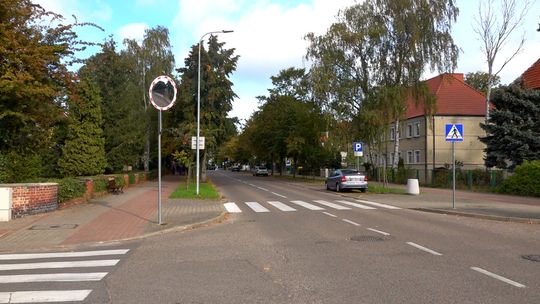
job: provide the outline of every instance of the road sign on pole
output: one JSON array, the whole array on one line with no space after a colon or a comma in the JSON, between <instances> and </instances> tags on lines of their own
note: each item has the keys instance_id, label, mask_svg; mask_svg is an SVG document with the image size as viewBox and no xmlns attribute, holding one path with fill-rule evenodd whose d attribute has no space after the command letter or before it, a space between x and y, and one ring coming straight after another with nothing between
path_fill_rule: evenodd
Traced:
<instances>
[{"instance_id":1,"label":"road sign on pole","mask_svg":"<svg viewBox=\"0 0 540 304\"><path fill-rule=\"evenodd\" d=\"M363 143L361 142L353 142L353 149L354 155L358 157L363 156Z\"/></svg>"},{"instance_id":2,"label":"road sign on pole","mask_svg":"<svg viewBox=\"0 0 540 304\"><path fill-rule=\"evenodd\" d=\"M445 140L452 143L452 163L453 181L452 204L452 208L455 209L455 183L456 178L455 169L456 166L455 161L455 142L463 141L463 124L445 124Z\"/></svg>"}]
</instances>

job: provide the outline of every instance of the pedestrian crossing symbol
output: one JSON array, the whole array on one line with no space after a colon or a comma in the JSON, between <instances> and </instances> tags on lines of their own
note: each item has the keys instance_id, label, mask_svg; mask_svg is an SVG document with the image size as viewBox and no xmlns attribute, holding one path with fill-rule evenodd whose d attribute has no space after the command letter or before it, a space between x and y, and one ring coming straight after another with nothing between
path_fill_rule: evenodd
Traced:
<instances>
[{"instance_id":1,"label":"pedestrian crossing symbol","mask_svg":"<svg viewBox=\"0 0 540 304\"><path fill-rule=\"evenodd\" d=\"M445 127L445 132L446 136L445 138L447 142L463 141L463 124L446 124Z\"/></svg>"}]
</instances>

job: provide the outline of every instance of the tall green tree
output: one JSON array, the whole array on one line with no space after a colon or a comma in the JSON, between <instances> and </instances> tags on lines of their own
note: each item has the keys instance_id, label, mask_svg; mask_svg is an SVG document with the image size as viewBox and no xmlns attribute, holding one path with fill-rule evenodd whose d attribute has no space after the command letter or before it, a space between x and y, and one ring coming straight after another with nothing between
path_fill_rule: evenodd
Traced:
<instances>
[{"instance_id":1,"label":"tall green tree","mask_svg":"<svg viewBox=\"0 0 540 304\"><path fill-rule=\"evenodd\" d=\"M92 26L98 28L94 23L78 23L76 19L73 23L66 22L61 15L48 11L28 0L2 0L0 4L0 128L0 153L3 159L7 159L6 163L14 166L12 171L18 171L18 177L35 178L37 174L48 174L53 171L46 168L51 163L55 163L54 156L57 145L59 122L63 119L63 115L66 95L72 84L72 77L67 67L75 62L81 62L77 57L78 52L93 43L80 40L75 33L76 27ZM20 168L16 168L16 164L22 164L28 169L26 173Z\"/></svg>"},{"instance_id":2,"label":"tall green tree","mask_svg":"<svg viewBox=\"0 0 540 304\"><path fill-rule=\"evenodd\" d=\"M79 75L80 78L74 87L67 101L68 109L67 115L69 120L68 127L68 135L62 150L62 155L58 162L59 169L62 174L68 176L77 176L101 174L104 170L106 165L103 132L102 126L101 99L99 93L99 88L95 82L87 72L82 70Z\"/></svg>"},{"instance_id":3,"label":"tall green tree","mask_svg":"<svg viewBox=\"0 0 540 304\"><path fill-rule=\"evenodd\" d=\"M111 38L103 44L101 52L89 58L86 63L85 67L93 76L100 90L105 146L107 164L110 171L118 171L127 165L136 165L141 158L144 150L146 125L140 121L145 122L147 118L144 109L141 105L141 100L138 87L139 83L132 81L137 78L136 70L130 63L130 58L124 53L117 52L115 41Z\"/></svg>"},{"instance_id":4,"label":"tall green tree","mask_svg":"<svg viewBox=\"0 0 540 304\"><path fill-rule=\"evenodd\" d=\"M125 48L121 54L128 62L130 74L128 74L130 83L129 89L138 97L139 107L143 108L146 115L143 117L139 117L139 122L145 127L145 145L142 159L145 170L149 170L150 160L153 158L151 154L151 147L157 147L157 123L158 111L151 105L148 94L148 90L151 83L157 76L163 75L172 76L175 62L169 37L169 32L167 28L158 25L157 27L146 30L142 43L140 44L134 39L128 39L124 41ZM157 158L157 148L153 154Z\"/></svg>"},{"instance_id":5,"label":"tall green tree","mask_svg":"<svg viewBox=\"0 0 540 304\"><path fill-rule=\"evenodd\" d=\"M536 160L540 159L540 91L536 90L525 90L519 84L516 83L497 89L493 95L491 101L495 107L487 124L481 124L481 127L486 131L487 136L479 139L487 145L485 162L487 167L494 167L514 169L518 165L522 164L526 160Z\"/></svg>"},{"instance_id":6,"label":"tall green tree","mask_svg":"<svg viewBox=\"0 0 540 304\"><path fill-rule=\"evenodd\" d=\"M201 46L201 96L200 102L201 112L200 119L201 136L205 137L205 149L202 156L203 179L206 161L210 157L216 157L218 153L218 147L225 143L228 139L237 134L236 127L237 119L228 117L228 113L232 108L232 102L237 96L232 88L233 84L229 78L236 69L239 56L235 54L235 48L227 49L224 42L219 42L217 36L210 35L207 47ZM174 129L173 133L179 138L177 142L185 142L196 134L197 96L198 74L198 45L194 45L184 63L184 67L176 70L181 74L181 81L179 89L179 106L173 108L167 122L168 126Z\"/></svg>"}]
</instances>

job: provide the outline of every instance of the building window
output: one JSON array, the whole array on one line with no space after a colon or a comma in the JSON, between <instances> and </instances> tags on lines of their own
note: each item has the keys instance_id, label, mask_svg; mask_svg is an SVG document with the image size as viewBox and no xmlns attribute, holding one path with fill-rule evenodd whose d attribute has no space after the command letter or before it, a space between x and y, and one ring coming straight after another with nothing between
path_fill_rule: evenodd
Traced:
<instances>
[{"instance_id":1,"label":"building window","mask_svg":"<svg viewBox=\"0 0 540 304\"><path fill-rule=\"evenodd\" d=\"M412 123L408 123L410 124L407 124L407 132L406 137L409 138L413 136L413 127Z\"/></svg>"},{"instance_id":2,"label":"building window","mask_svg":"<svg viewBox=\"0 0 540 304\"><path fill-rule=\"evenodd\" d=\"M390 129L390 138L393 142L395 139L395 129L396 128L392 127Z\"/></svg>"},{"instance_id":3,"label":"building window","mask_svg":"<svg viewBox=\"0 0 540 304\"><path fill-rule=\"evenodd\" d=\"M420 163L420 152L419 150L415 150L414 153L414 159L415 163Z\"/></svg>"},{"instance_id":4,"label":"building window","mask_svg":"<svg viewBox=\"0 0 540 304\"><path fill-rule=\"evenodd\" d=\"M380 165L383 166L385 165L386 158L386 154L382 154L380 160Z\"/></svg>"},{"instance_id":5,"label":"building window","mask_svg":"<svg viewBox=\"0 0 540 304\"><path fill-rule=\"evenodd\" d=\"M419 137L420 135L420 122L416 122L415 125L415 137Z\"/></svg>"},{"instance_id":6,"label":"building window","mask_svg":"<svg viewBox=\"0 0 540 304\"><path fill-rule=\"evenodd\" d=\"M413 151L407 151L407 162L408 164L412 164L414 160L413 157Z\"/></svg>"}]
</instances>

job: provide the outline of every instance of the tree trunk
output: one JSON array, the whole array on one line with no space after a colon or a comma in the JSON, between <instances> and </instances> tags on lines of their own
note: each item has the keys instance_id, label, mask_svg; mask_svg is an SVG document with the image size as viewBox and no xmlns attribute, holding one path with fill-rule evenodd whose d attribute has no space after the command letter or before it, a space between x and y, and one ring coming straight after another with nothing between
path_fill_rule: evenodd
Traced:
<instances>
[{"instance_id":1,"label":"tree trunk","mask_svg":"<svg viewBox=\"0 0 540 304\"><path fill-rule=\"evenodd\" d=\"M394 129L395 129L394 149L394 156L392 160L392 167L393 169L397 169L399 160L399 143L400 137L399 124L399 120L396 120Z\"/></svg>"},{"instance_id":2,"label":"tree trunk","mask_svg":"<svg viewBox=\"0 0 540 304\"><path fill-rule=\"evenodd\" d=\"M207 150L201 150L201 151L203 155L202 160L201 158L202 162L200 165L201 172L200 173L201 178L200 182L207 182L206 167L206 159L207 155L205 151Z\"/></svg>"},{"instance_id":3,"label":"tree trunk","mask_svg":"<svg viewBox=\"0 0 540 304\"><path fill-rule=\"evenodd\" d=\"M144 168L145 172L148 172L149 170L150 149L150 139L148 133L149 132L146 132L145 147L143 158Z\"/></svg>"}]
</instances>

